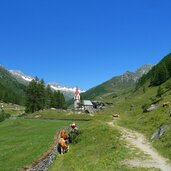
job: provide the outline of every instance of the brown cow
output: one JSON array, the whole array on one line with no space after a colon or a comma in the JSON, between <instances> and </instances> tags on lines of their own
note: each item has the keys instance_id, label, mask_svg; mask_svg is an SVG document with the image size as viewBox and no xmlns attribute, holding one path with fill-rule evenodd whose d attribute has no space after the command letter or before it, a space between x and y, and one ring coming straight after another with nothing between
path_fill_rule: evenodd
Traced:
<instances>
[{"instance_id":1,"label":"brown cow","mask_svg":"<svg viewBox=\"0 0 171 171\"><path fill-rule=\"evenodd\" d=\"M65 141L68 137L67 136L67 133L65 129L62 129L61 134L61 139L62 137Z\"/></svg>"},{"instance_id":2,"label":"brown cow","mask_svg":"<svg viewBox=\"0 0 171 171\"><path fill-rule=\"evenodd\" d=\"M58 142L60 148L61 154L63 154L68 151L69 151L69 145L67 145L64 139L65 138L60 138L60 140Z\"/></svg>"},{"instance_id":3,"label":"brown cow","mask_svg":"<svg viewBox=\"0 0 171 171\"><path fill-rule=\"evenodd\" d=\"M170 102L168 101L163 103L163 107L170 107Z\"/></svg>"},{"instance_id":4,"label":"brown cow","mask_svg":"<svg viewBox=\"0 0 171 171\"><path fill-rule=\"evenodd\" d=\"M112 120L118 119L119 118L119 114L113 114L112 116Z\"/></svg>"}]
</instances>

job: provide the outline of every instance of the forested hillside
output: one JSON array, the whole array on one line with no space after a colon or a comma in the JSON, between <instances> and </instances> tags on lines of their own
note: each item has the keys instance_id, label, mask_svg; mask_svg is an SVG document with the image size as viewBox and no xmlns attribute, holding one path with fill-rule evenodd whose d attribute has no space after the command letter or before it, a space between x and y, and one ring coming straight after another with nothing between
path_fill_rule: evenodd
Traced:
<instances>
[{"instance_id":1,"label":"forested hillside","mask_svg":"<svg viewBox=\"0 0 171 171\"><path fill-rule=\"evenodd\" d=\"M31 113L35 111L47 108L61 108L65 109L66 108L64 94L59 91L57 92L53 90L52 89L49 85L47 87L43 80L39 80L37 77L30 82L27 86L18 81L15 76L11 74L8 70L1 66L0 67L0 100L7 103L11 103L18 104L26 106L26 112L31 112Z\"/></svg>"},{"instance_id":2,"label":"forested hillside","mask_svg":"<svg viewBox=\"0 0 171 171\"><path fill-rule=\"evenodd\" d=\"M138 83L138 87L139 87L143 85L148 82L150 86L155 86L160 85L170 78L171 78L171 53L169 54L162 59L158 64L153 67L151 71L146 74L145 74L139 79Z\"/></svg>"},{"instance_id":3,"label":"forested hillside","mask_svg":"<svg viewBox=\"0 0 171 171\"><path fill-rule=\"evenodd\" d=\"M17 81L8 70L7 71L4 67L0 66L0 100L4 101L5 102L9 102L17 104L24 104L25 98L26 86L25 86Z\"/></svg>"}]
</instances>

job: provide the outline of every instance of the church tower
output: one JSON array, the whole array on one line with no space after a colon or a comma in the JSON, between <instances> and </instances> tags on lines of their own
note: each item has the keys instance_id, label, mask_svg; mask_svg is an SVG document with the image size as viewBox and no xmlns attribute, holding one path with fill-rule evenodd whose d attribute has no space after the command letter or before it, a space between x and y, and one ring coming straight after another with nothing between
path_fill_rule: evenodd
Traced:
<instances>
[{"instance_id":1,"label":"church tower","mask_svg":"<svg viewBox=\"0 0 171 171\"><path fill-rule=\"evenodd\" d=\"M74 99L74 109L77 110L80 108L80 97L78 87L76 87L76 89Z\"/></svg>"}]
</instances>

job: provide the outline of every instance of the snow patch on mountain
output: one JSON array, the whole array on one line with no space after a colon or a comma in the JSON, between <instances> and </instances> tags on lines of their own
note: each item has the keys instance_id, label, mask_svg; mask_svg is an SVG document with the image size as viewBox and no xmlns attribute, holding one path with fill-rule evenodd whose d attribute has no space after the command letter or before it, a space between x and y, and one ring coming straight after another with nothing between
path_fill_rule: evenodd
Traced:
<instances>
[{"instance_id":1,"label":"snow patch on mountain","mask_svg":"<svg viewBox=\"0 0 171 171\"><path fill-rule=\"evenodd\" d=\"M17 77L29 82L33 80L34 78L30 76L26 75L22 72L18 70L9 70L11 74Z\"/></svg>"},{"instance_id":2,"label":"snow patch on mountain","mask_svg":"<svg viewBox=\"0 0 171 171\"><path fill-rule=\"evenodd\" d=\"M58 91L64 91L71 92L75 93L76 87L72 88L73 87L62 86L56 83L49 83L50 87L55 90ZM79 89L80 94L81 93L85 92L85 90L83 90Z\"/></svg>"},{"instance_id":3,"label":"snow patch on mountain","mask_svg":"<svg viewBox=\"0 0 171 171\"><path fill-rule=\"evenodd\" d=\"M69 92L74 94L76 89L76 87L72 88L73 87L63 86L56 83L48 83L52 89L56 91ZM18 70L9 70L12 75L18 78L28 82L32 81L34 78L34 77L26 75L22 72ZM79 89L80 94L81 93L85 92L85 90L83 90Z\"/></svg>"}]
</instances>

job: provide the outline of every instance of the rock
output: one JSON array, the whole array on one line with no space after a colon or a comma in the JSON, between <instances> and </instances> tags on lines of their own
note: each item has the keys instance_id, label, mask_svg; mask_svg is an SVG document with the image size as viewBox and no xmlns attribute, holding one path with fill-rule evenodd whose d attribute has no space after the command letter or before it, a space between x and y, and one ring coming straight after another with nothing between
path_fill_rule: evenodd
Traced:
<instances>
[{"instance_id":1,"label":"rock","mask_svg":"<svg viewBox=\"0 0 171 171\"><path fill-rule=\"evenodd\" d=\"M151 140L152 140L159 137L163 135L164 132L168 129L169 129L169 126L168 125L165 125L161 126L158 130L157 128L156 132L154 132L151 138Z\"/></svg>"},{"instance_id":2,"label":"rock","mask_svg":"<svg viewBox=\"0 0 171 171\"><path fill-rule=\"evenodd\" d=\"M158 105L153 104L147 109L145 110L148 112L150 112L157 109L158 107Z\"/></svg>"}]
</instances>

